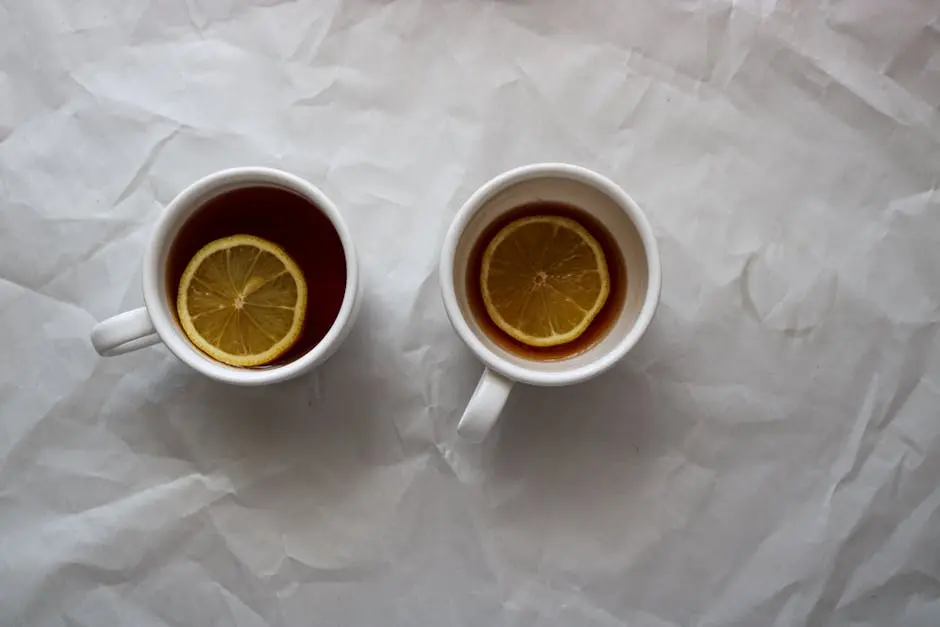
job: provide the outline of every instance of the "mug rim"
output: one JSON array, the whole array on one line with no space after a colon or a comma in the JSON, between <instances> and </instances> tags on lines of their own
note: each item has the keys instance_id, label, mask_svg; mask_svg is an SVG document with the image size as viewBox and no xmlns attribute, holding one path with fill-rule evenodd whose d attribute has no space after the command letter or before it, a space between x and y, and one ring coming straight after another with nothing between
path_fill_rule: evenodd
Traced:
<instances>
[{"instance_id":1,"label":"mug rim","mask_svg":"<svg viewBox=\"0 0 940 627\"><path fill-rule=\"evenodd\" d=\"M326 360L336 349L351 329L360 299L359 266L351 234L337 207L318 187L303 178L277 169L257 166L244 166L217 171L199 179L181 191L161 213L150 236L144 256L142 279L145 305L156 332L170 351L184 363L208 377L231 384L247 386L263 385L296 377ZM326 215L339 237L344 251L346 266L346 289L338 314L324 337L308 351L296 359L280 366L257 370L233 367L215 361L198 350L174 323L172 313L167 310L174 305L167 296L162 301L160 295L166 288L161 284L165 274L159 263L161 253L168 250L174 241L168 236L179 214L196 203L203 204L232 184L235 189L257 185L274 185L301 195Z\"/></svg>"},{"instance_id":2,"label":"mug rim","mask_svg":"<svg viewBox=\"0 0 940 627\"><path fill-rule=\"evenodd\" d=\"M626 355L646 332L658 307L661 290L661 261L658 246L649 221L635 201L618 185L606 177L585 167L564 163L537 163L517 167L504 172L491 179L474 192L457 212L444 240L439 268L441 289L446 312L454 329L463 341L487 367L512 380L538 386L559 386L579 383L605 372ZM573 180L589 185L611 198L627 215L636 228L643 244L648 270L648 283L642 306L633 326L611 351L591 363L560 372L541 372L511 363L484 345L471 329L459 305L454 284L454 267L459 240L473 216L491 199L506 188L535 178L559 178Z\"/></svg>"}]
</instances>

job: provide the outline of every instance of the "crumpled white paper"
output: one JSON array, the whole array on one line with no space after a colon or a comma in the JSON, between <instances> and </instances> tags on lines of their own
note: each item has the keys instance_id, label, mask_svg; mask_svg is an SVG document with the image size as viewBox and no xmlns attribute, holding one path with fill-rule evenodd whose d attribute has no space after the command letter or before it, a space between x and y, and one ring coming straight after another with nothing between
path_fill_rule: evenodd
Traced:
<instances>
[{"instance_id":1,"label":"crumpled white paper","mask_svg":"<svg viewBox=\"0 0 940 627\"><path fill-rule=\"evenodd\" d=\"M446 0L334 0L323 2L220 0L1 0L0 16L0 623L7 625L257 625L936 626L940 621L940 5L935 2L747 0L597 2ZM454 426L482 369L446 322L436 278L440 242L458 206L485 180L511 166L550 159L580 163L616 179L648 213L661 244L665 283L658 316L644 341L612 373L572 389L516 388L498 430L481 448L458 441ZM271 164L321 185L346 215L360 249L366 289L362 317L341 352L310 377L269 389L239 389L208 382L158 347L115 359L99 359L87 339L94 322L140 304L140 256L158 212L188 183L219 168Z\"/></svg>"}]
</instances>

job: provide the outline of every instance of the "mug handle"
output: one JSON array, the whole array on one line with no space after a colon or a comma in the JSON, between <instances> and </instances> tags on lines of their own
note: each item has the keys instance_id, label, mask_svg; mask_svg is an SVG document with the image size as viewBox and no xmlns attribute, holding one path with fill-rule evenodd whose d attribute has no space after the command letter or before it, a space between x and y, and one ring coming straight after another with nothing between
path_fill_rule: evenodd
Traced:
<instances>
[{"instance_id":1,"label":"mug handle","mask_svg":"<svg viewBox=\"0 0 940 627\"><path fill-rule=\"evenodd\" d=\"M158 343L160 339L156 332L150 317L145 307L136 309L118 314L99 323L93 328L91 335L91 341L95 349L100 355L108 357L126 353Z\"/></svg>"},{"instance_id":2,"label":"mug handle","mask_svg":"<svg viewBox=\"0 0 940 627\"><path fill-rule=\"evenodd\" d=\"M507 378L488 369L485 369L475 390L457 426L457 432L463 437L473 442L482 442L496 422L508 398L514 382Z\"/></svg>"}]
</instances>

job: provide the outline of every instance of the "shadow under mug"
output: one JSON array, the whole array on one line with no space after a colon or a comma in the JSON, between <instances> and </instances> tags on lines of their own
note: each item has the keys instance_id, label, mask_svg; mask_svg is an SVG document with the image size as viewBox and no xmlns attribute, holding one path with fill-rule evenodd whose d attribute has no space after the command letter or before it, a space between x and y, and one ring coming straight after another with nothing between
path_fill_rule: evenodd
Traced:
<instances>
[{"instance_id":1,"label":"shadow under mug","mask_svg":"<svg viewBox=\"0 0 940 627\"><path fill-rule=\"evenodd\" d=\"M501 174L481 187L459 210L444 240L440 265L441 290L447 314L458 335L486 366L483 374L458 424L458 432L468 440L482 441L495 423L507 400L514 382L543 386L559 386L579 383L606 371L629 352L648 328L658 304L661 290L661 264L657 244L650 224L638 205L615 183L591 170L568 164L546 163L523 166ZM474 245L490 225L515 208L537 201L554 201L574 206L588 212L609 231L624 258L627 275L625 302L618 317L600 340L582 353L555 361L537 361L511 352L489 337L475 318L469 303L467 274Z\"/></svg>"},{"instance_id":2,"label":"shadow under mug","mask_svg":"<svg viewBox=\"0 0 940 627\"><path fill-rule=\"evenodd\" d=\"M91 340L98 353L104 356L114 356L162 342L181 360L196 370L216 380L238 385L260 385L286 380L307 372L329 358L348 335L355 321L361 299L361 289L357 257L350 233L337 208L318 188L301 178L275 169L256 167L243 167L216 172L197 181L180 193L168 206L157 221L145 251L142 276L144 307L119 314L96 325L91 334ZM171 301L167 289L168 258L173 243L184 223L209 201L224 193L248 187L273 187L292 192L310 201L310 211L320 211L330 220L338 235L345 254L346 274L345 294L336 318L324 337L306 353L285 364L263 369L233 367L214 360L192 345L180 328L174 313L175 301Z\"/></svg>"}]
</instances>

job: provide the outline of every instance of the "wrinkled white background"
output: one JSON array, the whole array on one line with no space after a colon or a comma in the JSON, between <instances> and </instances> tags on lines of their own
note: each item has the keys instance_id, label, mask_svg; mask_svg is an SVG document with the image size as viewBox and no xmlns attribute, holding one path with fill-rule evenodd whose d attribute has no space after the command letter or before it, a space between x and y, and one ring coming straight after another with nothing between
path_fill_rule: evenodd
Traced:
<instances>
[{"instance_id":1,"label":"wrinkled white background","mask_svg":"<svg viewBox=\"0 0 940 627\"><path fill-rule=\"evenodd\" d=\"M940 5L934 0L621 0L323 0L0 0L0 623L7 625L295 625L638 626L939 625L940 604ZM577 162L612 176L647 210L661 244L665 283L658 315L645 340L612 373L573 389L516 388L498 431L480 448L456 440L455 424L481 369L446 321L436 281L439 245L455 211L476 187L505 168L544 159ZM271 164L321 185L345 213L360 249L366 287L363 313L348 342L328 364L307 378L267 390L234 389L200 378L159 347L112 360L97 357L87 339L94 322L140 303L140 258L150 227L163 207L188 183L220 167Z\"/></svg>"}]
</instances>

